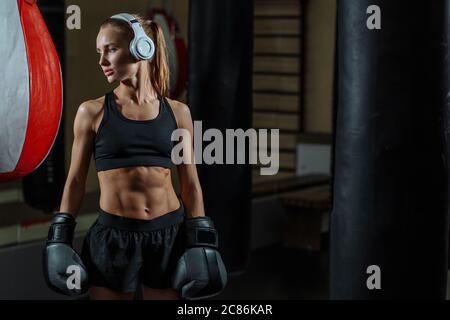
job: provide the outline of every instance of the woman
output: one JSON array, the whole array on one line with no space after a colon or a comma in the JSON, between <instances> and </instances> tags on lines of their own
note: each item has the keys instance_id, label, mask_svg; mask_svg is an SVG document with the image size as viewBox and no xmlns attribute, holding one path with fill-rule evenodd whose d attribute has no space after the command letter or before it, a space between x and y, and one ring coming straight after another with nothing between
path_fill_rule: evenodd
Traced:
<instances>
[{"instance_id":1,"label":"woman","mask_svg":"<svg viewBox=\"0 0 450 320\"><path fill-rule=\"evenodd\" d=\"M100 67L109 83L121 82L114 90L103 97L82 103L78 109L74 122L74 138L70 167L59 211L76 216L83 198L90 159L93 151L100 187L99 218L89 230L84 242L81 258L87 270L91 286L89 290L90 299L132 299L136 290L142 285L143 299L177 299L180 295L170 287L170 278L176 262L183 250L178 243L178 229L184 219L204 215L203 199L195 164L182 164L177 166L181 190L181 204L172 186L170 169L171 133L177 128L185 128L193 135L192 121L189 108L183 103L165 98L168 94L169 69L166 57L166 48L163 33L157 24L134 15L154 45L154 53L149 60L137 59L130 50L130 42L135 39L137 30L126 19L110 18L102 23L96 41Z\"/></svg>"}]
</instances>

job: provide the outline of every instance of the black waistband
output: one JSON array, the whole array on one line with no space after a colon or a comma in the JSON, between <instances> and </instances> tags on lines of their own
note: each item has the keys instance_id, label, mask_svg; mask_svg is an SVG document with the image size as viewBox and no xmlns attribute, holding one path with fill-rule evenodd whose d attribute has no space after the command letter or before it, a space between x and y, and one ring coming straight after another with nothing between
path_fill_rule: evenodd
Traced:
<instances>
[{"instance_id":1,"label":"black waistband","mask_svg":"<svg viewBox=\"0 0 450 320\"><path fill-rule=\"evenodd\" d=\"M100 208L98 209L99 213L98 222L103 225L108 227L120 229L130 231L152 231L169 227L183 222L184 218L184 209L182 203L179 208L171 212L167 213L163 215L150 220L135 219L131 218L124 217L109 213L105 211Z\"/></svg>"}]
</instances>

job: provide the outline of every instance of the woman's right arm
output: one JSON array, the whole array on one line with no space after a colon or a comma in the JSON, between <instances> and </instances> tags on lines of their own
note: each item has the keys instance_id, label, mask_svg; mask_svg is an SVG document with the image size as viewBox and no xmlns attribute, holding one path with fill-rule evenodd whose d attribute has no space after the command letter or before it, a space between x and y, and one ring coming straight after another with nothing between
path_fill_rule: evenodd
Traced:
<instances>
[{"instance_id":1,"label":"woman's right arm","mask_svg":"<svg viewBox=\"0 0 450 320\"><path fill-rule=\"evenodd\" d=\"M80 105L77 111L74 122L74 138L71 157L70 167L66 181L60 206L59 211L72 214L74 217L78 214L85 192L86 179L87 177L92 152L92 148L95 135L94 124L95 114L91 105L91 101L86 101Z\"/></svg>"}]
</instances>

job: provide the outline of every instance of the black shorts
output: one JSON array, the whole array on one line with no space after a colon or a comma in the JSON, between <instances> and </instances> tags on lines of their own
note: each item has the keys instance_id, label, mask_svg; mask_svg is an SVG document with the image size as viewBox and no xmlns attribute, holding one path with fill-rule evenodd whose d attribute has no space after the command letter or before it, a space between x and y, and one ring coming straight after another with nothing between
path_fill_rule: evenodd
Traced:
<instances>
[{"instance_id":1,"label":"black shorts","mask_svg":"<svg viewBox=\"0 0 450 320\"><path fill-rule=\"evenodd\" d=\"M150 220L132 219L111 214L99 209L99 216L87 233L84 240L81 257L88 271L90 286L106 287L119 292L135 292L139 287L141 283L151 288L171 288L170 279L177 261L183 253L183 245L178 232L180 224L184 221L184 212L182 204L179 209Z\"/></svg>"}]
</instances>

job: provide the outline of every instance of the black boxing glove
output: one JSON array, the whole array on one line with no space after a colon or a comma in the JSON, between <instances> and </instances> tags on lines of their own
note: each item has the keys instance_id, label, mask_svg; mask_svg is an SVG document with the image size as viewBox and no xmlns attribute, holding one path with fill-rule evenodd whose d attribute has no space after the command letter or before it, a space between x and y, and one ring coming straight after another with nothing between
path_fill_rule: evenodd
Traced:
<instances>
[{"instance_id":1,"label":"black boxing glove","mask_svg":"<svg viewBox=\"0 0 450 320\"><path fill-rule=\"evenodd\" d=\"M75 296L85 293L88 288L88 276L87 271L80 257L72 247L72 244L76 222L74 217L70 214L58 212L54 214L43 253L43 267L45 279L48 286L56 292L71 296Z\"/></svg>"},{"instance_id":2,"label":"black boxing glove","mask_svg":"<svg viewBox=\"0 0 450 320\"><path fill-rule=\"evenodd\" d=\"M181 235L185 237L185 242L186 250L177 263L172 279L172 286L180 295L183 299L190 300L195 300L209 298L217 295L225 288L227 281L227 272L218 249L218 237L217 232L212 221L209 217L201 216L202 217L187 218L180 229Z\"/></svg>"}]
</instances>

